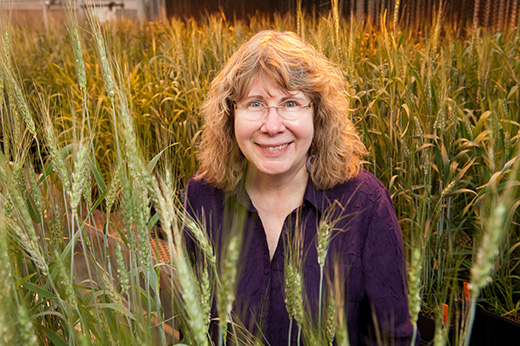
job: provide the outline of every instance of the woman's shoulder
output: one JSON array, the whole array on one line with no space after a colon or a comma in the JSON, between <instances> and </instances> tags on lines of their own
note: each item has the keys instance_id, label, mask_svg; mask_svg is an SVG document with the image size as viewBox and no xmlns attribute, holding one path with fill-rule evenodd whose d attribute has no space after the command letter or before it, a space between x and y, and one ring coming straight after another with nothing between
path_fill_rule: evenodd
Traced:
<instances>
[{"instance_id":1,"label":"woman's shoulder","mask_svg":"<svg viewBox=\"0 0 520 346\"><path fill-rule=\"evenodd\" d=\"M364 197L369 198L384 195L387 191L386 187L371 173L363 169L361 169L358 175L344 183L335 186L327 191L327 195L330 197L335 196L339 197L340 196L357 196L360 198Z\"/></svg>"},{"instance_id":2,"label":"woman's shoulder","mask_svg":"<svg viewBox=\"0 0 520 346\"><path fill-rule=\"evenodd\" d=\"M185 194L186 197L185 204L191 206L191 208L198 209L203 206L207 208L209 206L214 206L218 200L222 200L223 192L203 178L199 178L194 176L189 179L186 185Z\"/></svg>"},{"instance_id":3,"label":"woman's shoulder","mask_svg":"<svg viewBox=\"0 0 520 346\"><path fill-rule=\"evenodd\" d=\"M220 190L206 180L207 179L196 177L198 176L194 175L188 181L186 185L186 193L188 194L192 193L193 194L208 193L212 194L216 193Z\"/></svg>"},{"instance_id":4,"label":"woman's shoulder","mask_svg":"<svg viewBox=\"0 0 520 346\"><path fill-rule=\"evenodd\" d=\"M352 180L359 183L363 183L367 188L372 189L385 189L384 185L381 182L374 174L363 169L360 169L360 170L359 174Z\"/></svg>"},{"instance_id":5,"label":"woman's shoulder","mask_svg":"<svg viewBox=\"0 0 520 346\"><path fill-rule=\"evenodd\" d=\"M320 203L325 206L324 210L330 207L340 206L341 214L355 214L363 218L371 218L381 206L390 209L394 207L387 189L373 174L365 170L361 170L357 176L342 184L339 184L330 189L324 191L323 199Z\"/></svg>"}]
</instances>

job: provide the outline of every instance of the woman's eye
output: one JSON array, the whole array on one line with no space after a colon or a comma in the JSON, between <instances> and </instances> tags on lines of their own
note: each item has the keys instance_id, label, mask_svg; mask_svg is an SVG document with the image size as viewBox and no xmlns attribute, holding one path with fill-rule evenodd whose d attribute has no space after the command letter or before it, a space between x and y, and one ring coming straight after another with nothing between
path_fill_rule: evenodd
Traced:
<instances>
[{"instance_id":1,"label":"woman's eye","mask_svg":"<svg viewBox=\"0 0 520 346\"><path fill-rule=\"evenodd\" d=\"M293 108L298 107L301 105L296 101L288 100L290 101L286 101L283 103L283 107L286 108Z\"/></svg>"},{"instance_id":2,"label":"woman's eye","mask_svg":"<svg viewBox=\"0 0 520 346\"><path fill-rule=\"evenodd\" d=\"M259 101L250 101L247 105L248 108L261 108L263 107L263 103Z\"/></svg>"}]
</instances>

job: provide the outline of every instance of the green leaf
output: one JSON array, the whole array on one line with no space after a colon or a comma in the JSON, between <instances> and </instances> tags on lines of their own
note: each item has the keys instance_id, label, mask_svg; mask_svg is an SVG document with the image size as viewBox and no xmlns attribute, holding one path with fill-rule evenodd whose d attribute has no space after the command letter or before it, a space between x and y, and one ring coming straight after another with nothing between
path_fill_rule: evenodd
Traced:
<instances>
[{"instance_id":1,"label":"green leaf","mask_svg":"<svg viewBox=\"0 0 520 346\"><path fill-rule=\"evenodd\" d=\"M133 315L132 314L123 304L111 303L98 303L97 302L96 307L100 309L106 309L113 310L113 311L121 313L126 317L133 319Z\"/></svg>"},{"instance_id":2,"label":"green leaf","mask_svg":"<svg viewBox=\"0 0 520 346\"><path fill-rule=\"evenodd\" d=\"M90 160L91 169L94 175L94 177L98 185L98 186L102 192L105 192L106 188L106 185L102 176L99 170L99 168L94 160Z\"/></svg>"},{"instance_id":3,"label":"green leaf","mask_svg":"<svg viewBox=\"0 0 520 346\"><path fill-rule=\"evenodd\" d=\"M27 195L26 203L28 210L30 216L32 221L36 224L40 224L41 220L41 216L36 207L35 204L34 200L30 194L28 197Z\"/></svg>"},{"instance_id":4,"label":"green leaf","mask_svg":"<svg viewBox=\"0 0 520 346\"><path fill-rule=\"evenodd\" d=\"M44 332L53 345L58 346L68 346L69 344L58 334L52 330L42 325L40 327Z\"/></svg>"},{"instance_id":5,"label":"green leaf","mask_svg":"<svg viewBox=\"0 0 520 346\"><path fill-rule=\"evenodd\" d=\"M159 220L159 216L158 213L155 213L148 223L147 228L148 231L150 231L157 222Z\"/></svg>"},{"instance_id":6,"label":"green leaf","mask_svg":"<svg viewBox=\"0 0 520 346\"><path fill-rule=\"evenodd\" d=\"M15 286L19 286L24 284L27 280L28 281L38 273L35 272L25 277L15 281Z\"/></svg>"},{"instance_id":7,"label":"green leaf","mask_svg":"<svg viewBox=\"0 0 520 346\"><path fill-rule=\"evenodd\" d=\"M110 189L105 188L102 193L98 198L94 204L91 208L87 218L86 219L91 216L92 212L98 207L106 196L109 190Z\"/></svg>"},{"instance_id":8,"label":"green leaf","mask_svg":"<svg viewBox=\"0 0 520 346\"><path fill-rule=\"evenodd\" d=\"M32 283L28 282L23 282L22 285L26 288L43 297L49 299L56 299L57 296L53 293L46 290Z\"/></svg>"},{"instance_id":9,"label":"green leaf","mask_svg":"<svg viewBox=\"0 0 520 346\"><path fill-rule=\"evenodd\" d=\"M48 176L52 173L53 169L52 163L49 163L49 164L45 170L42 175L39 179L37 183L37 185L40 185L47 177Z\"/></svg>"},{"instance_id":10,"label":"green leaf","mask_svg":"<svg viewBox=\"0 0 520 346\"><path fill-rule=\"evenodd\" d=\"M163 153L168 149L179 143L172 143L172 144L162 150L150 160L151 161L147 164L147 168L149 172L152 172L157 162Z\"/></svg>"},{"instance_id":11,"label":"green leaf","mask_svg":"<svg viewBox=\"0 0 520 346\"><path fill-rule=\"evenodd\" d=\"M480 133L487 124L488 118L490 117L491 113L492 112L488 110L481 114L481 115L475 127L474 128L474 132L476 133Z\"/></svg>"}]
</instances>

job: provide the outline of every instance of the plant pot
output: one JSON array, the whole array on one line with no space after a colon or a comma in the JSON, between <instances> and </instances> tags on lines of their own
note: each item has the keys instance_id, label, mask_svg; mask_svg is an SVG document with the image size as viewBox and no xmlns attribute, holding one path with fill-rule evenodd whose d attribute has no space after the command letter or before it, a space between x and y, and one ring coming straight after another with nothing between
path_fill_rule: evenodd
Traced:
<instances>
[{"instance_id":1,"label":"plant pot","mask_svg":"<svg viewBox=\"0 0 520 346\"><path fill-rule=\"evenodd\" d=\"M481 307L477 307L471 335L470 346L499 346L520 345L520 323L515 322L485 310ZM417 323L421 338L420 346L433 345L433 341L435 333L435 320L425 315L420 314ZM454 327L451 326L449 332L449 339L452 340L455 332Z\"/></svg>"},{"instance_id":2,"label":"plant pot","mask_svg":"<svg viewBox=\"0 0 520 346\"><path fill-rule=\"evenodd\" d=\"M433 345L433 342L435 334L435 320L423 314L419 314L417 323L417 327L419 330L421 339L420 344L422 346L426 346ZM449 335L449 339L452 339L455 331L453 326L450 326Z\"/></svg>"},{"instance_id":3,"label":"plant pot","mask_svg":"<svg viewBox=\"0 0 520 346\"><path fill-rule=\"evenodd\" d=\"M477 307L470 345L473 346L487 346L520 345L520 323L518 323L485 310L481 307Z\"/></svg>"}]
</instances>

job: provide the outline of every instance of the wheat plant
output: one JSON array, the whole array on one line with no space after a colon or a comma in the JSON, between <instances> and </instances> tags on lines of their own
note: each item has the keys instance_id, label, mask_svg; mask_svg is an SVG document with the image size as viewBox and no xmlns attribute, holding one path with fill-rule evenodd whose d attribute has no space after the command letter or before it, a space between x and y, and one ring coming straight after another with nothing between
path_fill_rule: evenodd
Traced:
<instances>
[{"instance_id":1,"label":"wheat plant","mask_svg":"<svg viewBox=\"0 0 520 346\"><path fill-rule=\"evenodd\" d=\"M2 12L0 30L0 268L3 277L0 320L0 340L7 344L81 345L210 344L211 327L216 324L220 342L260 344L258 337L247 332L232 313L242 236L238 233L223 244L222 255L214 250L203 221L188 217L182 203L184 185L197 169L195 154L203 121L199 109L213 77L238 46L255 33L266 28L296 31L344 70L351 107L351 116L370 152L363 167L377 176L391 193L406 244L409 267L409 306L414 327L421 313L437 318L437 343L468 344L477 303L503 315L519 319L520 272L518 166L520 131L520 51L517 27L499 32L475 26L464 31L445 21L441 11L428 23L408 28L399 22L398 13L408 10L397 3L392 17L381 16L377 22L340 16L334 0L329 15L306 14L299 4L297 14L256 15L247 20L227 19L221 14L208 15L199 20L173 18L161 22L141 24L123 18L111 23L100 23L92 13L83 16L68 7L62 23L51 23L45 32L11 22L7 12ZM285 290L288 314L293 317L299 333L296 342L349 343L340 281L328 282L323 267L335 264L327 249L336 220L324 217L316 243L321 271L318 316L308 312L299 248L295 248L287 257ZM458 329L454 340L449 340L441 317L443 304L449 305L449 319ZM201 251L201 262L193 266L184 238L189 233ZM456 302L463 298L464 281L471 286L471 299L460 308Z\"/></svg>"}]
</instances>

